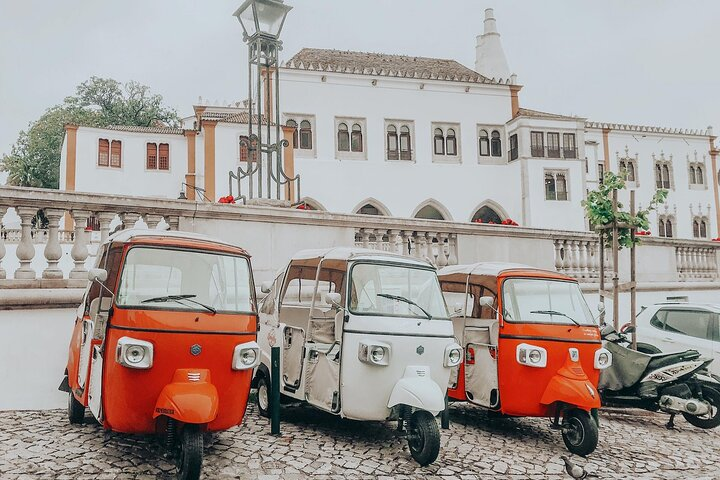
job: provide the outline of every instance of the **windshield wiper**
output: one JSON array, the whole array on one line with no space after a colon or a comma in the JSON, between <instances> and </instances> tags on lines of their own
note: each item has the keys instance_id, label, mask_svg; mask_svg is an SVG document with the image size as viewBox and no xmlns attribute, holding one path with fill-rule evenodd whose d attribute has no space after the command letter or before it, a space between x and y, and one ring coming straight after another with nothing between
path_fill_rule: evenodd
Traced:
<instances>
[{"instance_id":1,"label":"windshield wiper","mask_svg":"<svg viewBox=\"0 0 720 480\"><path fill-rule=\"evenodd\" d=\"M167 302L168 300L175 301L179 303L184 300L193 303L202 307L210 311L213 315L217 313L217 310L214 308L192 299L193 298L198 296L194 294L183 294L181 295L169 295L165 296L155 297L141 301L141 303L162 302Z\"/></svg>"},{"instance_id":2,"label":"windshield wiper","mask_svg":"<svg viewBox=\"0 0 720 480\"><path fill-rule=\"evenodd\" d=\"M579 322L578 322L574 319L566 314L558 311L552 310L535 310L537 311L532 311L529 313L535 314L539 314L554 315L563 316L569 319L578 326L581 326Z\"/></svg>"},{"instance_id":3,"label":"windshield wiper","mask_svg":"<svg viewBox=\"0 0 720 480\"><path fill-rule=\"evenodd\" d=\"M378 296L403 302L414 306L421 310L428 319L428 320L432 320L432 315L429 313L422 307L415 302L405 297L388 294L381 293L376 295Z\"/></svg>"}]
</instances>

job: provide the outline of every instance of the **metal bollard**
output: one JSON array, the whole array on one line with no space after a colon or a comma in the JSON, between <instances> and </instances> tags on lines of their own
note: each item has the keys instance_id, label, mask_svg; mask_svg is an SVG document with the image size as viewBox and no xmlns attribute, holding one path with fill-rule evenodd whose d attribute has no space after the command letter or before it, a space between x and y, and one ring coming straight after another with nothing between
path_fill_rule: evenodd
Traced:
<instances>
[{"instance_id":1,"label":"metal bollard","mask_svg":"<svg viewBox=\"0 0 720 480\"><path fill-rule=\"evenodd\" d=\"M271 423L271 434L276 435L280 435L280 347L274 346L271 349L271 390L270 401Z\"/></svg>"},{"instance_id":2,"label":"metal bollard","mask_svg":"<svg viewBox=\"0 0 720 480\"><path fill-rule=\"evenodd\" d=\"M448 396L446 392L445 399L445 409L442 411L441 416L441 428L444 429L449 429L450 427L449 403Z\"/></svg>"}]
</instances>

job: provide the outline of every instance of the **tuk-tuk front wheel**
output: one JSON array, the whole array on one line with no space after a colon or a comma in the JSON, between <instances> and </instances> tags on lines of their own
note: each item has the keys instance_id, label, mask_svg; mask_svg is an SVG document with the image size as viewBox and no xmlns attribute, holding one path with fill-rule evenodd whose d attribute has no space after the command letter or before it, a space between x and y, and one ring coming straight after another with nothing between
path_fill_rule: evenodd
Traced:
<instances>
[{"instance_id":1,"label":"tuk-tuk front wheel","mask_svg":"<svg viewBox=\"0 0 720 480\"><path fill-rule=\"evenodd\" d=\"M562 425L562 435L564 443L570 452L577 455L585 456L593 452L597 447L599 436L598 425L588 412L580 409L569 409L564 414Z\"/></svg>"},{"instance_id":2,"label":"tuk-tuk front wheel","mask_svg":"<svg viewBox=\"0 0 720 480\"><path fill-rule=\"evenodd\" d=\"M411 455L421 466L425 466L434 462L438 457L440 446L440 432L436 421L434 417L430 412L422 410L418 410L411 415L408 427L408 443Z\"/></svg>"},{"instance_id":3,"label":"tuk-tuk front wheel","mask_svg":"<svg viewBox=\"0 0 720 480\"><path fill-rule=\"evenodd\" d=\"M198 425L191 424L187 424L182 428L181 440L178 445L177 458L176 456L177 476L178 480L196 480L200 478L202 466L203 444L203 436Z\"/></svg>"},{"instance_id":4,"label":"tuk-tuk front wheel","mask_svg":"<svg viewBox=\"0 0 720 480\"><path fill-rule=\"evenodd\" d=\"M270 383L267 378L263 375L258 377L257 386L257 391L256 402L258 411L262 417L270 418L271 414L270 409Z\"/></svg>"},{"instance_id":5,"label":"tuk-tuk front wheel","mask_svg":"<svg viewBox=\"0 0 720 480\"><path fill-rule=\"evenodd\" d=\"M75 397L71 390L68 394L68 407L67 409L69 422L72 424L79 424L83 423L85 415L85 408Z\"/></svg>"}]
</instances>

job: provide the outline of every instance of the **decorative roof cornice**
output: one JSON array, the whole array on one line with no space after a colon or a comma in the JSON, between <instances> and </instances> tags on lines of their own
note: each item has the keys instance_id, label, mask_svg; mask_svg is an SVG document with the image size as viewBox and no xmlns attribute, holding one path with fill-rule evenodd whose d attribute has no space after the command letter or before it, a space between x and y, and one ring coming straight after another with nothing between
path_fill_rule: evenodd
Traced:
<instances>
[{"instance_id":1,"label":"decorative roof cornice","mask_svg":"<svg viewBox=\"0 0 720 480\"><path fill-rule=\"evenodd\" d=\"M710 130L696 129L688 129L638 125L597 122L589 122L585 122L585 127L593 129L606 129L636 133L672 134L676 135L697 136L710 136L711 134Z\"/></svg>"}]
</instances>

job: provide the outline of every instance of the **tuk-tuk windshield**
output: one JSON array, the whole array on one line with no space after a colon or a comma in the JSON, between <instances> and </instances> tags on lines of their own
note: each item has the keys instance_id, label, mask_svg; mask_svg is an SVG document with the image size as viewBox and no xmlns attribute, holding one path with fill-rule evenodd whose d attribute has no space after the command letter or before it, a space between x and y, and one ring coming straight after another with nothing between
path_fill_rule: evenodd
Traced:
<instances>
[{"instance_id":1,"label":"tuk-tuk windshield","mask_svg":"<svg viewBox=\"0 0 720 480\"><path fill-rule=\"evenodd\" d=\"M429 318L427 317L447 319L448 314L436 274L433 270L416 268L408 266L374 263L357 263L352 268L350 292L351 291L349 310L356 314Z\"/></svg>"},{"instance_id":2,"label":"tuk-tuk windshield","mask_svg":"<svg viewBox=\"0 0 720 480\"><path fill-rule=\"evenodd\" d=\"M595 321L577 283L568 281L544 279L512 278L503 282L503 306L505 319L512 322L533 323L595 325Z\"/></svg>"},{"instance_id":3,"label":"tuk-tuk windshield","mask_svg":"<svg viewBox=\"0 0 720 480\"><path fill-rule=\"evenodd\" d=\"M228 312L254 312L249 262L245 257L191 250L169 249L146 247L133 247L127 253L115 303L120 307L136 307L144 309L189 310Z\"/></svg>"}]
</instances>

